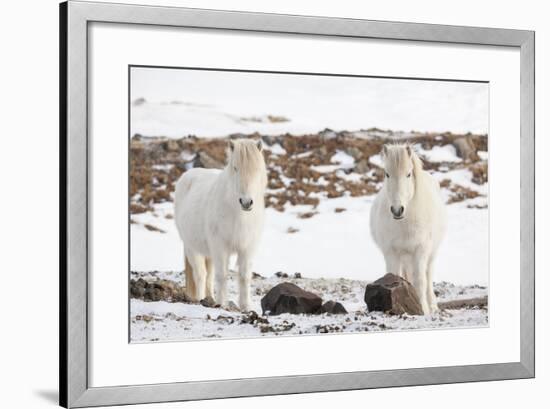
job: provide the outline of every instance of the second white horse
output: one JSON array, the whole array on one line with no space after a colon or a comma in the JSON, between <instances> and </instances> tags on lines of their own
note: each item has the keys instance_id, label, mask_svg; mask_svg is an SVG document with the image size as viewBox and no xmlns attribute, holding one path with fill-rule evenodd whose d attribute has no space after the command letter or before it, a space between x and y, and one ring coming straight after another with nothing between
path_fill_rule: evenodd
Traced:
<instances>
[{"instance_id":1,"label":"second white horse","mask_svg":"<svg viewBox=\"0 0 550 409\"><path fill-rule=\"evenodd\" d=\"M187 294L196 301L209 296L223 306L227 306L227 291L226 284L229 260L233 253L237 255L240 287L239 306L242 311L250 311L251 260L257 248L263 228L264 212L264 198L267 181L267 174L260 141L242 139L229 141L227 166L222 170L196 168L189 170L178 180L175 190L175 220L179 234L184 244L184 251ZM216 280L216 295L214 291L213 264Z\"/></svg>"},{"instance_id":2,"label":"second white horse","mask_svg":"<svg viewBox=\"0 0 550 409\"><path fill-rule=\"evenodd\" d=\"M374 240L383 253L385 259L387 272L401 276L411 282L417 292L424 314L432 313L438 309L433 289L433 265L436 254L445 232L446 220L445 206L441 197L439 184L429 173L423 170L422 163L410 145L385 145L382 153L385 175L385 181L371 208L370 221L371 233Z\"/></svg>"}]
</instances>

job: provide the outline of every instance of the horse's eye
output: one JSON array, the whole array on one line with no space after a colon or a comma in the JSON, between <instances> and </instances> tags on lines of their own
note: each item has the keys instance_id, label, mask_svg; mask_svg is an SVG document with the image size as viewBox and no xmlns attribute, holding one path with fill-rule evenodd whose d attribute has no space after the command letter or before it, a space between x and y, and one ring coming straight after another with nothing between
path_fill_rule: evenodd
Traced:
<instances>
[{"instance_id":1,"label":"horse's eye","mask_svg":"<svg viewBox=\"0 0 550 409\"><path fill-rule=\"evenodd\" d=\"M234 171L237 172L237 167L233 167Z\"/></svg>"},{"instance_id":2,"label":"horse's eye","mask_svg":"<svg viewBox=\"0 0 550 409\"><path fill-rule=\"evenodd\" d=\"M410 178L411 177L411 173L410 171L407 175L407 178Z\"/></svg>"},{"instance_id":3,"label":"horse's eye","mask_svg":"<svg viewBox=\"0 0 550 409\"><path fill-rule=\"evenodd\" d=\"M386 178L389 178L391 176L386 172L385 174Z\"/></svg>"}]
</instances>

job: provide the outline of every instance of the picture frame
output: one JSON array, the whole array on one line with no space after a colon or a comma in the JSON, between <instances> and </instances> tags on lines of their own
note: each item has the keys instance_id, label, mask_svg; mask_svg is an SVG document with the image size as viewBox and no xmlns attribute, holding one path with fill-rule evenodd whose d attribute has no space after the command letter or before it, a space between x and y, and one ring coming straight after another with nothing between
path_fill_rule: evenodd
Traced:
<instances>
[{"instance_id":1,"label":"picture frame","mask_svg":"<svg viewBox=\"0 0 550 409\"><path fill-rule=\"evenodd\" d=\"M60 4L60 404L65 407L80 407L210 399L421 385L531 378L535 376L534 314L535 275L534 271L535 193L534 152L535 146L534 87L535 81L534 48L535 35L532 31L406 23L237 12L70 1ZM520 357L518 361L476 365L427 367L393 370L365 371L270 377L98 387L91 387L89 380L89 245L89 181L91 177L89 166L88 55L89 49L88 24L97 22L164 27L225 30L232 32L268 33L360 39L406 40L433 43L497 46L519 49L520 55L520 199Z\"/></svg>"}]
</instances>

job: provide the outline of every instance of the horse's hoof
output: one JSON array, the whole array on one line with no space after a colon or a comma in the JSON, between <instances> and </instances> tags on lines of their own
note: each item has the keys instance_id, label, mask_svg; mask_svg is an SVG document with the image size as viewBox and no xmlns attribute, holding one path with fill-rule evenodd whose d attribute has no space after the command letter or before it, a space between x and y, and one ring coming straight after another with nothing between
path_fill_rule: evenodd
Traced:
<instances>
[{"instance_id":1,"label":"horse's hoof","mask_svg":"<svg viewBox=\"0 0 550 409\"><path fill-rule=\"evenodd\" d=\"M225 307L225 309L231 312L239 312L240 310L238 306L232 301L228 301L230 302Z\"/></svg>"},{"instance_id":2,"label":"horse's hoof","mask_svg":"<svg viewBox=\"0 0 550 409\"><path fill-rule=\"evenodd\" d=\"M241 305L240 308L240 312L245 313L245 314L253 311L253 309L250 305L246 304L248 305Z\"/></svg>"}]
</instances>

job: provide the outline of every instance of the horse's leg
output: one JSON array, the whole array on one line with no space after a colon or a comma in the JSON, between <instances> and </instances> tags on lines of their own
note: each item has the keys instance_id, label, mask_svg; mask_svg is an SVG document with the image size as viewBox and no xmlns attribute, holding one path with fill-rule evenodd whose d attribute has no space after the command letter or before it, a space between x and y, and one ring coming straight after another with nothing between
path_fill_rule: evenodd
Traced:
<instances>
[{"instance_id":1,"label":"horse's leg","mask_svg":"<svg viewBox=\"0 0 550 409\"><path fill-rule=\"evenodd\" d=\"M206 296L215 299L214 290L214 277L212 265L212 260L209 258L205 258L205 263L207 275L206 278Z\"/></svg>"},{"instance_id":2,"label":"horse's leg","mask_svg":"<svg viewBox=\"0 0 550 409\"><path fill-rule=\"evenodd\" d=\"M403 254L401 257L401 277L408 281L410 283L412 283L412 276L413 268L412 261L413 259L412 255L407 253L408 254Z\"/></svg>"},{"instance_id":3,"label":"horse's leg","mask_svg":"<svg viewBox=\"0 0 550 409\"><path fill-rule=\"evenodd\" d=\"M439 309L437 303L436 297L433 288L433 256L428 260L427 271L427 301L430 308L431 313L437 312Z\"/></svg>"},{"instance_id":4,"label":"horse's leg","mask_svg":"<svg viewBox=\"0 0 550 409\"><path fill-rule=\"evenodd\" d=\"M402 266L401 261L399 257L396 253L392 251L392 252L389 251L384 253L385 260L386 264L386 271L387 273L391 273L400 276L402 276Z\"/></svg>"},{"instance_id":5,"label":"horse's leg","mask_svg":"<svg viewBox=\"0 0 550 409\"><path fill-rule=\"evenodd\" d=\"M201 300L205 298L206 282L206 275L207 277L205 262L205 258L201 255L193 253L194 254L188 254L187 258L192 269L192 275L195 288L195 296L196 300Z\"/></svg>"},{"instance_id":6,"label":"horse's leg","mask_svg":"<svg viewBox=\"0 0 550 409\"><path fill-rule=\"evenodd\" d=\"M429 314L430 311L427 298L427 270L428 258L425 250L420 249L414 255L413 260L412 283L417 293L424 314Z\"/></svg>"},{"instance_id":7,"label":"horse's leg","mask_svg":"<svg viewBox=\"0 0 550 409\"><path fill-rule=\"evenodd\" d=\"M188 297L193 301L198 301L196 298L196 289L195 284L193 278L193 270L186 255L184 253L185 265L184 269L185 277L185 292Z\"/></svg>"},{"instance_id":8,"label":"horse's leg","mask_svg":"<svg viewBox=\"0 0 550 409\"><path fill-rule=\"evenodd\" d=\"M247 312L251 310L250 290L251 280L251 269L250 260L248 255L244 253L239 253L238 256L239 280L239 306L242 312Z\"/></svg>"},{"instance_id":9,"label":"horse's leg","mask_svg":"<svg viewBox=\"0 0 550 409\"><path fill-rule=\"evenodd\" d=\"M223 306L227 306L227 288L226 284L228 269L229 255L224 253L223 250L215 252L216 255L213 258L215 274L217 295L216 302Z\"/></svg>"}]
</instances>

